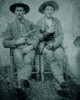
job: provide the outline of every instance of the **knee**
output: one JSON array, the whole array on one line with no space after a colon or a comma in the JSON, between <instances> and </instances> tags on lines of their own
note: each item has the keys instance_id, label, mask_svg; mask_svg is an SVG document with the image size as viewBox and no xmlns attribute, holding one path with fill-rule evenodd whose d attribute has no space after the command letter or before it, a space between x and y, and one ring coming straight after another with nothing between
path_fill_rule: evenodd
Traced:
<instances>
[{"instance_id":1,"label":"knee","mask_svg":"<svg viewBox=\"0 0 80 100\"><path fill-rule=\"evenodd\" d=\"M45 49L43 51L43 55L47 57L49 57L54 54L53 53L51 50Z\"/></svg>"},{"instance_id":2,"label":"knee","mask_svg":"<svg viewBox=\"0 0 80 100\"><path fill-rule=\"evenodd\" d=\"M27 58L29 57L25 58L24 63L27 64L32 64L33 63L33 59L31 58Z\"/></svg>"},{"instance_id":3,"label":"knee","mask_svg":"<svg viewBox=\"0 0 80 100\"><path fill-rule=\"evenodd\" d=\"M63 61L65 57L65 53L62 48L58 48L58 49L54 51L54 54L56 58L57 59L61 61L62 59Z\"/></svg>"},{"instance_id":4,"label":"knee","mask_svg":"<svg viewBox=\"0 0 80 100\"><path fill-rule=\"evenodd\" d=\"M27 64L32 64L34 60L35 56L35 55L34 51L33 53L28 54L30 55L25 55L24 58L24 62Z\"/></svg>"},{"instance_id":5,"label":"knee","mask_svg":"<svg viewBox=\"0 0 80 100\"><path fill-rule=\"evenodd\" d=\"M22 55L20 51L21 50L15 49L13 52L13 54L14 58L18 59L22 59Z\"/></svg>"}]
</instances>

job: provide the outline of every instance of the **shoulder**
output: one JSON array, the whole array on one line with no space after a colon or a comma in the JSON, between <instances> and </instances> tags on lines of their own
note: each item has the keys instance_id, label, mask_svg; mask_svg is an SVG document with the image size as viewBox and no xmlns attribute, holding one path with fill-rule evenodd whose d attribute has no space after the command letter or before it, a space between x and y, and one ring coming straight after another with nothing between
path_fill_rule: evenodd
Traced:
<instances>
[{"instance_id":1,"label":"shoulder","mask_svg":"<svg viewBox=\"0 0 80 100\"><path fill-rule=\"evenodd\" d=\"M57 18L53 17L53 22L55 22L55 24L61 24L61 21Z\"/></svg>"},{"instance_id":2,"label":"shoulder","mask_svg":"<svg viewBox=\"0 0 80 100\"><path fill-rule=\"evenodd\" d=\"M29 20L25 19L25 22L30 25L34 25L34 22Z\"/></svg>"},{"instance_id":3,"label":"shoulder","mask_svg":"<svg viewBox=\"0 0 80 100\"><path fill-rule=\"evenodd\" d=\"M8 22L6 29L7 30L8 30L12 29L13 25L13 22Z\"/></svg>"},{"instance_id":4,"label":"shoulder","mask_svg":"<svg viewBox=\"0 0 80 100\"><path fill-rule=\"evenodd\" d=\"M16 20L11 21L13 22L9 22L8 26L12 28L14 28L12 27L16 25Z\"/></svg>"},{"instance_id":5,"label":"shoulder","mask_svg":"<svg viewBox=\"0 0 80 100\"><path fill-rule=\"evenodd\" d=\"M53 17L53 21L57 23L60 23L60 20L57 18Z\"/></svg>"}]
</instances>

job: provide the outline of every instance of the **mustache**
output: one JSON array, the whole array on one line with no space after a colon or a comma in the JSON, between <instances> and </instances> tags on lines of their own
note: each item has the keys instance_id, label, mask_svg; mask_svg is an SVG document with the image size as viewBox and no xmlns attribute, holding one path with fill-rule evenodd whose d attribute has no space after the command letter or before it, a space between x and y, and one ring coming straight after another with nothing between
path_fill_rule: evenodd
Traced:
<instances>
[{"instance_id":1,"label":"mustache","mask_svg":"<svg viewBox=\"0 0 80 100\"><path fill-rule=\"evenodd\" d=\"M47 13L50 15L51 15L51 13Z\"/></svg>"},{"instance_id":2,"label":"mustache","mask_svg":"<svg viewBox=\"0 0 80 100\"><path fill-rule=\"evenodd\" d=\"M21 16L21 14L16 15L19 16Z\"/></svg>"}]
</instances>

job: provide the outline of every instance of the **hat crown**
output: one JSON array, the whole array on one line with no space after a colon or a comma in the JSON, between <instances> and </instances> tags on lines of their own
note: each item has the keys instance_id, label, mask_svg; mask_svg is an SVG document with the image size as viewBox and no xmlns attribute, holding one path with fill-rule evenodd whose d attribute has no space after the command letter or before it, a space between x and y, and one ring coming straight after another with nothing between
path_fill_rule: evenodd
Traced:
<instances>
[{"instance_id":1,"label":"hat crown","mask_svg":"<svg viewBox=\"0 0 80 100\"><path fill-rule=\"evenodd\" d=\"M39 12L42 13L43 13L44 9L48 6L52 6L55 11L59 9L59 7L57 3L53 1L46 1L42 4L41 5L39 8Z\"/></svg>"}]
</instances>

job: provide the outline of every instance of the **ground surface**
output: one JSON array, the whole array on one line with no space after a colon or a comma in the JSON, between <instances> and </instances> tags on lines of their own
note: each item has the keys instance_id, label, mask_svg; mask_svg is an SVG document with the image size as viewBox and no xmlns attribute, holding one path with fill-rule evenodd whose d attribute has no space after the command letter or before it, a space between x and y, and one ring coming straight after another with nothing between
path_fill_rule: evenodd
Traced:
<instances>
[{"instance_id":1,"label":"ground surface","mask_svg":"<svg viewBox=\"0 0 80 100\"><path fill-rule=\"evenodd\" d=\"M68 91L68 95L65 94L61 94L61 96L58 95L55 90L54 82L49 76L49 80L48 77L44 82L40 81L37 81L33 79L30 80L30 89L29 93L30 92L29 96L29 100L80 100L76 98L79 96L78 90L79 91L80 86L77 85L73 82L69 82L67 90ZM7 67L2 67L2 69L0 69L0 100L16 100L14 94L15 94L14 89L11 88L10 82L10 78L9 67L5 66Z\"/></svg>"}]
</instances>

